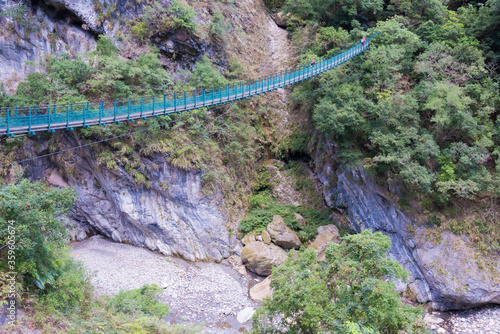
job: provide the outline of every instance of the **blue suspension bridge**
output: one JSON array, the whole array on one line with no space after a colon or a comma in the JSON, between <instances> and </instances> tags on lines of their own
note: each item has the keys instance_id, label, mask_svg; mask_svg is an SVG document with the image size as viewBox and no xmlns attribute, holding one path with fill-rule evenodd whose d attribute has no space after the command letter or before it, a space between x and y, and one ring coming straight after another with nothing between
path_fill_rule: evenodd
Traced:
<instances>
[{"instance_id":1,"label":"blue suspension bridge","mask_svg":"<svg viewBox=\"0 0 500 334\"><path fill-rule=\"evenodd\" d=\"M77 127L89 127L93 125L103 125L138 119L143 119L205 107L215 106L265 93L300 82L336 67L365 51L375 35L371 35L364 43L355 43L334 55L320 60L314 66L308 65L300 66L294 69L243 83L228 85L224 88L197 91L188 93L184 92L183 96L178 97L175 93L171 96L164 95L159 98L155 96L126 101L121 103L117 100L113 102L83 103L64 105L49 105L26 107L0 108L0 135L14 136L16 134L28 133L33 135L41 131L53 132L57 129L67 129L72 130Z\"/></svg>"}]
</instances>

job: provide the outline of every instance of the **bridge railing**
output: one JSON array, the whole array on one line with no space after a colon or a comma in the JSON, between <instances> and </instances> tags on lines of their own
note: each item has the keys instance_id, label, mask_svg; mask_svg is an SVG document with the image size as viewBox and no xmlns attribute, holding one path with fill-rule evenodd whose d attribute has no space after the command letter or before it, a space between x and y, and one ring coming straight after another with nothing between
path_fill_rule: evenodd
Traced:
<instances>
[{"instance_id":1,"label":"bridge railing","mask_svg":"<svg viewBox=\"0 0 500 334\"><path fill-rule=\"evenodd\" d=\"M355 43L335 54L320 60L313 67L309 64L299 66L292 70L276 73L270 76L210 89L198 89L178 95L170 91L162 96L150 96L111 101L76 103L65 105L59 105L55 104L26 107L0 108L0 134L6 134L53 130L57 128L69 128L124 121L183 111L232 101L249 97L293 84L324 72L345 62L366 50L374 34L366 40L365 44Z\"/></svg>"}]
</instances>

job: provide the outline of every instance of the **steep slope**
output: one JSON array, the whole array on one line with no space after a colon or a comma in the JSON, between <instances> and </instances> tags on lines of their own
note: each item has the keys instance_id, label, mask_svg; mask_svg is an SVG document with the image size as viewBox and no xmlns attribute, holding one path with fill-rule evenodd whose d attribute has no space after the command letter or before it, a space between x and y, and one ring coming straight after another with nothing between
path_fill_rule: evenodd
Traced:
<instances>
[{"instance_id":1,"label":"steep slope","mask_svg":"<svg viewBox=\"0 0 500 334\"><path fill-rule=\"evenodd\" d=\"M207 171L188 167L175 167L155 153L139 157L138 166L149 165L152 160L159 160L141 173L147 182L139 182L128 175L132 170L115 157L117 168L110 168L104 161L102 154L126 146L116 142L108 147L104 144L87 147L56 156L36 160L24 166L25 176L34 179L44 179L56 186L74 186L80 198L69 217L69 223L77 227L73 238L80 239L89 234L99 233L115 240L140 246L169 255L175 255L191 260L221 260L229 256L236 241L232 231L237 225L237 217L242 215L246 203L226 205L228 194L223 194L218 183L208 196L203 189L202 179ZM277 27L267 12L262 0L252 0L234 4L215 4L211 2L192 2L198 14L196 20L200 27L200 35L188 34L179 29L167 32L161 36L152 36L153 41L159 48L165 68L174 69L191 66L204 54L221 56L213 59L215 64L225 65L228 59L234 59L244 66L244 75L255 76L276 72L289 66L293 56L285 31ZM97 33L107 33L112 37L129 26L109 13L112 3L95 2L89 7L75 1L47 1L23 4L27 11L22 17L27 20L45 20L56 23L40 30L40 34L25 35L22 30L26 28L26 22L5 16L1 19L22 31L17 37L3 35L2 42L16 49L20 44L34 45L31 49L19 52L15 58L11 53L3 55L6 65L3 79L15 72L19 73L12 80L20 80L26 72L21 71L23 59L40 60L56 51L75 53L93 49ZM89 142L80 132L61 131L54 134L43 134L25 139L15 140L18 149L7 152L10 161L29 156L40 155ZM76 31L92 42L87 46L70 45L57 34L56 43L61 48L39 47L57 27L66 31ZM215 10L224 13L227 39L221 40L214 36L203 36L202 29L208 28ZM141 5L116 2L115 7L121 18L135 18L141 11ZM240 184L226 187L233 192L250 194L250 180L238 180ZM142 49L131 50L131 46L122 41L117 43L121 48L122 55L133 56ZM275 108L267 122L275 125L284 107ZM223 165L222 149L218 148L211 163ZM274 99L283 100L284 92L266 98L266 104L273 105ZM147 145L136 141L134 149L139 151ZM18 8L15 1L3 1L9 7ZM97 14L95 6L101 6L105 16ZM242 107L252 109L257 108L255 102ZM5 81L10 89L14 89L16 83ZM252 164L262 157L251 157ZM169 53L168 48L175 49L175 55ZM62 20L66 13L71 20Z\"/></svg>"}]
</instances>

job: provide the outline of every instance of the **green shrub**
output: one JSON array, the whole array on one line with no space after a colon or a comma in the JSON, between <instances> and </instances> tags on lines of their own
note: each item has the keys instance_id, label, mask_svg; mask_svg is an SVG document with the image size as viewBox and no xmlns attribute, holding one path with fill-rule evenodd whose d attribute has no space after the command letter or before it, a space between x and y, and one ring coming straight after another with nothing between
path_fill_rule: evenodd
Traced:
<instances>
[{"instance_id":1,"label":"green shrub","mask_svg":"<svg viewBox=\"0 0 500 334\"><path fill-rule=\"evenodd\" d=\"M191 79L190 84L194 87L204 88L207 89L214 88L216 91L220 86L224 87L228 82L224 77L218 70L214 68L209 58L205 54L201 60L197 62L193 70Z\"/></svg>"},{"instance_id":2,"label":"green shrub","mask_svg":"<svg viewBox=\"0 0 500 334\"><path fill-rule=\"evenodd\" d=\"M185 4L178 0L173 0L168 10L171 15L172 13L172 19L171 23L173 28L184 28L191 31L196 32L197 28L197 25L194 19L196 16L196 12L193 7L189 6L190 5Z\"/></svg>"},{"instance_id":3,"label":"green shrub","mask_svg":"<svg viewBox=\"0 0 500 334\"><path fill-rule=\"evenodd\" d=\"M163 304L159 302L159 296L162 292L162 288L155 284L147 284L138 289L126 291L120 291L118 295L111 297L110 302L112 306L119 312L127 314L138 314L154 316L159 318L163 317L169 313L169 308L167 304Z\"/></svg>"},{"instance_id":4,"label":"green shrub","mask_svg":"<svg viewBox=\"0 0 500 334\"><path fill-rule=\"evenodd\" d=\"M109 37L104 35L99 35L99 37L96 44L96 53L102 56L114 56L118 54L118 49L113 43Z\"/></svg>"},{"instance_id":5,"label":"green shrub","mask_svg":"<svg viewBox=\"0 0 500 334\"><path fill-rule=\"evenodd\" d=\"M152 36L145 22L137 22L132 26L131 31L133 36L143 43Z\"/></svg>"},{"instance_id":6,"label":"green shrub","mask_svg":"<svg viewBox=\"0 0 500 334\"><path fill-rule=\"evenodd\" d=\"M278 215L282 217L287 226L296 231L303 242L313 239L317 234L317 227L333 223L326 213L306 207L297 207L293 205L285 205L277 203L272 197L270 190L264 190L253 195L250 199L251 208L246 216L240 221L239 230L244 234L252 232L261 233L273 219L274 215ZM299 225L295 217L294 213L298 213L303 216L306 223L302 229L299 229Z\"/></svg>"},{"instance_id":7,"label":"green shrub","mask_svg":"<svg viewBox=\"0 0 500 334\"><path fill-rule=\"evenodd\" d=\"M44 289L47 283L54 284L55 280L62 274L65 262L61 257L59 249L65 245L67 233L63 223L58 217L69 209L77 198L76 194L72 188L59 189L50 187L40 182L30 182L26 178L17 183L0 184L0 244L5 245L13 236L16 244L16 270L18 274L25 277L29 287L36 285L39 289Z\"/></svg>"}]
</instances>

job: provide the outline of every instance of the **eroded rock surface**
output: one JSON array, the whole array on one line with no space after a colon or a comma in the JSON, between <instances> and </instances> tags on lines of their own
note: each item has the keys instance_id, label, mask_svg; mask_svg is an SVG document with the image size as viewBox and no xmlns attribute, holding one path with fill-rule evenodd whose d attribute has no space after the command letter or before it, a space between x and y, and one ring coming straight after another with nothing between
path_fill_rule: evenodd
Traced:
<instances>
[{"instance_id":1,"label":"eroded rock surface","mask_svg":"<svg viewBox=\"0 0 500 334\"><path fill-rule=\"evenodd\" d=\"M499 258L490 259L486 258L461 238L449 232L445 232L439 236L439 240L429 234L424 228L416 230L416 256L419 264L423 269L425 278L433 288L439 291L439 295L435 294L433 302L440 304L445 304L455 309L468 308L472 305L493 303L500 304L500 262Z\"/></svg>"},{"instance_id":2,"label":"eroded rock surface","mask_svg":"<svg viewBox=\"0 0 500 334\"><path fill-rule=\"evenodd\" d=\"M340 235L337 227L333 225L328 225L324 226L317 227L318 234L312 243L307 247L315 250L317 256L320 261L325 261L325 253L327 245L331 242L336 242L336 243L340 242Z\"/></svg>"},{"instance_id":3,"label":"eroded rock surface","mask_svg":"<svg viewBox=\"0 0 500 334\"><path fill-rule=\"evenodd\" d=\"M407 284L397 284L396 288L400 291L407 289L419 303L431 302L431 308L442 310L470 308L490 303L500 303L498 273L500 273L500 262L492 263L493 272L489 272L486 268L480 270L471 256L475 251L460 238L447 234L443 235L443 242L452 243L446 246L419 237L426 229L413 233L414 225L410 218L397 208L390 194L375 182L374 177L365 173L362 167L351 169L336 164L334 158L326 159L319 157L325 152L318 152L316 169L318 177L323 185L323 192L325 200L329 206L342 212L350 221L351 227L358 231L365 229L382 232L391 238L392 246L389 252L391 258L398 261L410 274ZM326 145L329 157L334 157L332 145ZM453 250L451 244L460 244L460 249Z\"/></svg>"},{"instance_id":4,"label":"eroded rock surface","mask_svg":"<svg viewBox=\"0 0 500 334\"><path fill-rule=\"evenodd\" d=\"M247 268L249 270L261 276L267 276L271 274L273 266L278 266L284 263L288 256L284 250L273 244L266 245L264 242L255 241L248 244L243 248L241 256L242 262Z\"/></svg>"},{"instance_id":5,"label":"eroded rock surface","mask_svg":"<svg viewBox=\"0 0 500 334\"><path fill-rule=\"evenodd\" d=\"M259 283L253 286L250 290L250 296L253 300L257 300L262 302L265 298L273 296L272 295L271 280L271 276L268 276L266 279Z\"/></svg>"},{"instance_id":6,"label":"eroded rock surface","mask_svg":"<svg viewBox=\"0 0 500 334\"><path fill-rule=\"evenodd\" d=\"M277 245L282 247L286 249L298 249L302 244L297 234L286 225L281 216L275 215L271 223L267 227L267 231L270 236L272 241Z\"/></svg>"},{"instance_id":7,"label":"eroded rock surface","mask_svg":"<svg viewBox=\"0 0 500 334\"><path fill-rule=\"evenodd\" d=\"M122 167L110 169L97 163L90 148L74 151L63 159L52 161L45 158L36 160L26 171L26 176L35 179L43 179L49 175L54 175L53 170L64 171L64 181L75 188L79 198L69 217L70 223L83 226L90 226L98 233L119 242L124 242L143 247L168 255L175 255L190 260L203 260L220 261L229 256L236 239L233 235L231 239L227 228L228 219L225 213L222 194L215 194L210 197L203 196L201 178L202 172L198 170L184 170L173 167L164 160L158 159L153 168L141 170L150 183L137 184ZM59 134L58 142L73 146L82 145L74 133L66 132ZM28 142L27 151L36 152L39 145L42 154L46 146ZM148 159L144 158L143 163L150 165Z\"/></svg>"}]
</instances>

